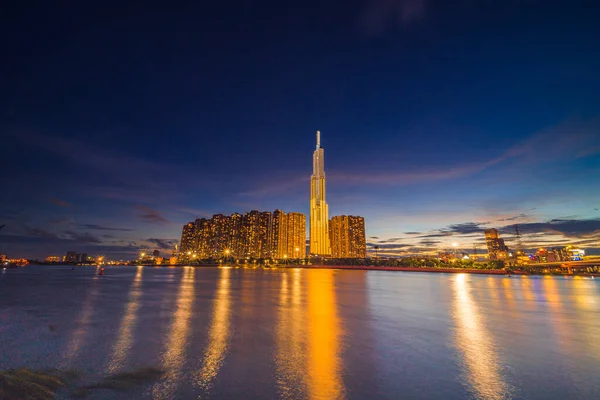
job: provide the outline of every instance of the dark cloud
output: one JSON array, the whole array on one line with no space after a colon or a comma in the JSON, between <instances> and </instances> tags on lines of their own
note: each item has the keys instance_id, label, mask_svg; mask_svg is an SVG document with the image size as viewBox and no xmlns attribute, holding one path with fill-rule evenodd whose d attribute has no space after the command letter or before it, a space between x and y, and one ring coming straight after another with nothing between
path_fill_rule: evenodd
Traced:
<instances>
[{"instance_id":1,"label":"dark cloud","mask_svg":"<svg viewBox=\"0 0 600 400\"><path fill-rule=\"evenodd\" d=\"M67 202L56 198L53 198L49 201L53 204L62 207L69 208L73 205Z\"/></svg>"},{"instance_id":2,"label":"dark cloud","mask_svg":"<svg viewBox=\"0 0 600 400\"><path fill-rule=\"evenodd\" d=\"M37 228L23 227L27 237L28 236L41 238L52 239L61 239L58 235L52 232L43 229Z\"/></svg>"},{"instance_id":3,"label":"dark cloud","mask_svg":"<svg viewBox=\"0 0 600 400\"><path fill-rule=\"evenodd\" d=\"M50 220L51 223L56 224L72 224L73 222L73 220L67 217L58 217L60 218L55 218Z\"/></svg>"},{"instance_id":4,"label":"dark cloud","mask_svg":"<svg viewBox=\"0 0 600 400\"><path fill-rule=\"evenodd\" d=\"M521 213L521 214L512 217L501 219L497 220L499 221L513 221L515 220L528 218L528 215L526 214Z\"/></svg>"},{"instance_id":5,"label":"dark cloud","mask_svg":"<svg viewBox=\"0 0 600 400\"><path fill-rule=\"evenodd\" d=\"M379 239L379 237L375 236L371 236L370 239Z\"/></svg>"},{"instance_id":6,"label":"dark cloud","mask_svg":"<svg viewBox=\"0 0 600 400\"><path fill-rule=\"evenodd\" d=\"M546 222L542 222L518 224L518 227L521 234L527 234L543 232L548 232L557 233L567 237L584 238L595 235L600 235L600 218L594 219L554 219ZM516 224L501 227L500 232L514 234Z\"/></svg>"},{"instance_id":7,"label":"dark cloud","mask_svg":"<svg viewBox=\"0 0 600 400\"><path fill-rule=\"evenodd\" d=\"M168 222L168 220L162 216L159 212L147 206L138 204L134 206L139 212L140 210L139 218L147 222L163 224Z\"/></svg>"},{"instance_id":8,"label":"dark cloud","mask_svg":"<svg viewBox=\"0 0 600 400\"><path fill-rule=\"evenodd\" d=\"M452 233L450 232L442 232L440 233L434 233L417 236L417 238L441 238L445 237L452 236Z\"/></svg>"},{"instance_id":9,"label":"dark cloud","mask_svg":"<svg viewBox=\"0 0 600 400\"><path fill-rule=\"evenodd\" d=\"M94 230L111 231L134 231L134 229L124 228L117 228L107 227L99 225L93 224L81 224L77 226L80 227Z\"/></svg>"},{"instance_id":10,"label":"dark cloud","mask_svg":"<svg viewBox=\"0 0 600 400\"><path fill-rule=\"evenodd\" d=\"M422 233L423 232L418 232L413 231L409 232L405 232L405 234L410 235L421 235Z\"/></svg>"},{"instance_id":11,"label":"dark cloud","mask_svg":"<svg viewBox=\"0 0 600 400\"><path fill-rule=\"evenodd\" d=\"M449 226L441 231L459 234L483 233L485 228L483 225L489 224L486 222L481 223L469 222L465 222L465 223L449 225Z\"/></svg>"},{"instance_id":12,"label":"dark cloud","mask_svg":"<svg viewBox=\"0 0 600 400\"><path fill-rule=\"evenodd\" d=\"M379 249L384 250L396 250L412 246L408 244L384 243L386 244L374 243L367 243L367 247L373 249L377 245Z\"/></svg>"},{"instance_id":13,"label":"dark cloud","mask_svg":"<svg viewBox=\"0 0 600 400\"><path fill-rule=\"evenodd\" d=\"M418 243L425 246L427 246L434 247L438 245L440 242L441 241L431 240L423 240Z\"/></svg>"},{"instance_id":14,"label":"dark cloud","mask_svg":"<svg viewBox=\"0 0 600 400\"><path fill-rule=\"evenodd\" d=\"M379 243L393 243L398 242L402 240L402 238L391 238L387 239L379 241Z\"/></svg>"},{"instance_id":15,"label":"dark cloud","mask_svg":"<svg viewBox=\"0 0 600 400\"><path fill-rule=\"evenodd\" d=\"M98 238L86 232L84 233L80 233L72 231L67 230L63 232L70 237L72 241L83 243L96 243L98 244L103 242Z\"/></svg>"},{"instance_id":16,"label":"dark cloud","mask_svg":"<svg viewBox=\"0 0 600 400\"><path fill-rule=\"evenodd\" d=\"M145 239L149 242L156 244L158 248L163 249L172 249L178 242L178 240L174 239L168 239L148 238L150 239Z\"/></svg>"}]
</instances>

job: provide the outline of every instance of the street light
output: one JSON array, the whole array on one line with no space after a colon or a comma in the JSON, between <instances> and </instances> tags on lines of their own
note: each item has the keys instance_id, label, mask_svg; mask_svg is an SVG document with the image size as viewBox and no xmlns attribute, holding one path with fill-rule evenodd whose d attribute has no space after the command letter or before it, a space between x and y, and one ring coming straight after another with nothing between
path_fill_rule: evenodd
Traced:
<instances>
[{"instance_id":1,"label":"street light","mask_svg":"<svg viewBox=\"0 0 600 400\"><path fill-rule=\"evenodd\" d=\"M225 249L224 254L225 252L225 262L227 263L229 257L230 251L229 249Z\"/></svg>"},{"instance_id":2,"label":"street light","mask_svg":"<svg viewBox=\"0 0 600 400\"><path fill-rule=\"evenodd\" d=\"M287 254L283 256L284 258L284 264L287 264Z\"/></svg>"}]
</instances>

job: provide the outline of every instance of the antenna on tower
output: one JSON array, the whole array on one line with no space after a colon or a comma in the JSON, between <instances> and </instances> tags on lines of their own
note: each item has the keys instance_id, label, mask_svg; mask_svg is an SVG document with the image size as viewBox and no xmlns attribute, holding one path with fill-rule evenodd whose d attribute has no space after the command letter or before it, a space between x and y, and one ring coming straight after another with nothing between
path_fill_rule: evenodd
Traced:
<instances>
[{"instance_id":1,"label":"antenna on tower","mask_svg":"<svg viewBox=\"0 0 600 400\"><path fill-rule=\"evenodd\" d=\"M320 147L320 131L317 131L316 134L316 138L317 140L316 144L316 148L319 149Z\"/></svg>"}]
</instances>

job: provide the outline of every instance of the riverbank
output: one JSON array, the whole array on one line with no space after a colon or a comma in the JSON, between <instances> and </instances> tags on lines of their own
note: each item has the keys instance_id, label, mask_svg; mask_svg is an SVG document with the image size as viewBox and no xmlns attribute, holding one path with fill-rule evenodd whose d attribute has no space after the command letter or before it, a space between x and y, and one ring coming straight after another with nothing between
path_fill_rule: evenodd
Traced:
<instances>
[{"instance_id":1,"label":"riverbank","mask_svg":"<svg viewBox=\"0 0 600 400\"><path fill-rule=\"evenodd\" d=\"M412 267L394 267L372 266L341 266L319 265L281 265L277 268L299 268L322 269L362 270L385 271L417 272L440 273L462 273L486 275L507 275L506 270L496 269L489 270L477 269L455 268L432 268L426 267L422 268ZM512 275L547 276L575 276L600 277L600 274L592 274L588 273L582 274L557 274L541 273L537 274L520 271L514 271L509 274Z\"/></svg>"},{"instance_id":2,"label":"riverbank","mask_svg":"<svg viewBox=\"0 0 600 400\"><path fill-rule=\"evenodd\" d=\"M397 267L369 266L341 266L319 265L291 265L287 266L278 266L285 268L300 268L323 269L333 269L356 270L394 271L411 272L422 272L445 273L466 273L475 274L498 275L506 275L506 271L496 269L492 270L447 268L435 268ZM525 273L517 272L514 274L523 274Z\"/></svg>"}]
</instances>

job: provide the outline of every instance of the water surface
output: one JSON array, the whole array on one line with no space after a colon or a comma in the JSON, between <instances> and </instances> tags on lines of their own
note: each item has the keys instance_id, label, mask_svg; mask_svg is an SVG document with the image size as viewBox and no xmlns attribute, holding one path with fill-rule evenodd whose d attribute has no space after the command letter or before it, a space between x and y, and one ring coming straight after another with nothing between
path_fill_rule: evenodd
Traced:
<instances>
[{"instance_id":1,"label":"water surface","mask_svg":"<svg viewBox=\"0 0 600 400\"><path fill-rule=\"evenodd\" d=\"M31 267L0 272L0 369L17 367L77 369L82 372L82 384L94 382L112 373L153 366L166 372L160 380L123 393L105 390L92 391L90 399L282 398L287 399L400 399L503 399L600 398L600 280L557 277L512 277L367 271L286 269L107 267L105 276L98 276L95 267ZM58 395L68 399L68 391Z\"/></svg>"}]
</instances>

